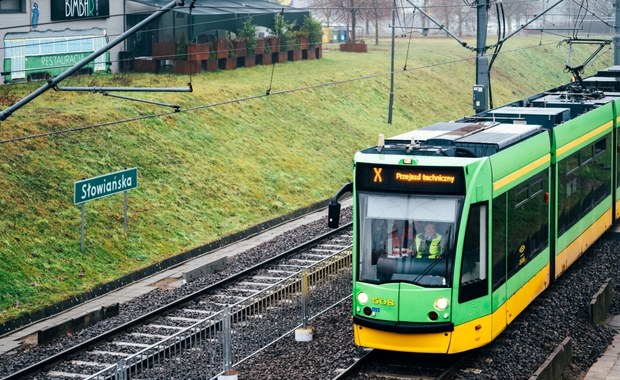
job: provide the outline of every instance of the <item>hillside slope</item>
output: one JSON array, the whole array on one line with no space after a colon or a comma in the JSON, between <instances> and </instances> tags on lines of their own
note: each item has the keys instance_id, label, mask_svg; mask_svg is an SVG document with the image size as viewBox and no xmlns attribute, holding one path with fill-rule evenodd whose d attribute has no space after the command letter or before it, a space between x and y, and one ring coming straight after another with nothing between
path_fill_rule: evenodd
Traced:
<instances>
[{"instance_id":1,"label":"hillside slope","mask_svg":"<svg viewBox=\"0 0 620 380\"><path fill-rule=\"evenodd\" d=\"M167 108L92 94L50 91L0 123L0 322L66 298L163 259L266 220L331 197L350 178L353 153L376 142L377 134L393 135L422 126L471 114L471 89L474 79L474 54L448 39L414 39L409 47L407 40L399 40L396 61L394 124L387 125L390 56L389 41L369 46L369 53L339 53L335 47L325 46L323 60L277 64L272 75L272 66L195 75L191 78L195 92L174 94L150 93L131 96L180 105L183 112L173 113ZM492 70L495 106L569 81L563 71L567 48L557 47L557 41L531 37L518 39L507 44ZM122 194L86 203L85 251L80 250L80 207L73 205L73 182L130 167L139 168L139 187L129 193L129 234L124 235ZM176 87L185 86L190 77L168 74L136 75L106 75L71 79L62 85ZM0 86L0 108L4 109L33 90L41 83ZM9 140L56 131L63 131L87 126L85 130L19 141ZM610 65L614 57L608 51L587 72ZM146 118L103 126L99 124L142 117ZM264 95L272 80L271 96ZM573 52L573 58L587 54Z\"/></svg>"}]
</instances>

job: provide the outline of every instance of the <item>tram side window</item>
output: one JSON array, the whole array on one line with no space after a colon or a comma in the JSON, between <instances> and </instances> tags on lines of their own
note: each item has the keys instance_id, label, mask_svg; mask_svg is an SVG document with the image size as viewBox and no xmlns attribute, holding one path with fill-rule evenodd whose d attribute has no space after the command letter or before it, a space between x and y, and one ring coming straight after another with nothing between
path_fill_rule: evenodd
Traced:
<instances>
[{"instance_id":1,"label":"tram side window","mask_svg":"<svg viewBox=\"0 0 620 380\"><path fill-rule=\"evenodd\" d=\"M610 179L611 155L611 139L607 136L583 148L560 161L558 165L559 182L558 201L558 229L560 235L568 230L605 198L610 195L611 187Z\"/></svg>"},{"instance_id":2,"label":"tram side window","mask_svg":"<svg viewBox=\"0 0 620 380\"><path fill-rule=\"evenodd\" d=\"M492 212L493 210L492 221L492 290L495 291L506 281L506 227L507 218L506 220L507 195L504 193L493 200Z\"/></svg>"},{"instance_id":3,"label":"tram side window","mask_svg":"<svg viewBox=\"0 0 620 380\"><path fill-rule=\"evenodd\" d=\"M508 213L507 217L508 223L508 260L507 264L508 276L512 276L516 273L548 246L548 205L546 195L549 188L548 169L508 191Z\"/></svg>"},{"instance_id":4,"label":"tram side window","mask_svg":"<svg viewBox=\"0 0 620 380\"><path fill-rule=\"evenodd\" d=\"M459 293L458 299L460 303L466 302L488 294L487 267L487 203L472 205L470 211L467 223L461 263L461 271Z\"/></svg>"}]
</instances>

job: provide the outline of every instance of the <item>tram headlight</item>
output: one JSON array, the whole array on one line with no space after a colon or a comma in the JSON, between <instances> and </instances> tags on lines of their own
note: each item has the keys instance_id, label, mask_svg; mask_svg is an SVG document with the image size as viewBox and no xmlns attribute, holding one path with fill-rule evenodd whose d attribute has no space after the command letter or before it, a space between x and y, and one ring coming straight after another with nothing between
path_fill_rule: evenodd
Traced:
<instances>
[{"instance_id":1,"label":"tram headlight","mask_svg":"<svg viewBox=\"0 0 620 380\"><path fill-rule=\"evenodd\" d=\"M368 301L368 296L366 293L362 292L359 292L357 296L357 301L361 304L366 304Z\"/></svg>"},{"instance_id":2,"label":"tram headlight","mask_svg":"<svg viewBox=\"0 0 620 380\"><path fill-rule=\"evenodd\" d=\"M437 310L441 311L445 310L448 306L449 303L447 298L443 297L439 297L441 298L436 299L434 303L434 308Z\"/></svg>"}]
</instances>

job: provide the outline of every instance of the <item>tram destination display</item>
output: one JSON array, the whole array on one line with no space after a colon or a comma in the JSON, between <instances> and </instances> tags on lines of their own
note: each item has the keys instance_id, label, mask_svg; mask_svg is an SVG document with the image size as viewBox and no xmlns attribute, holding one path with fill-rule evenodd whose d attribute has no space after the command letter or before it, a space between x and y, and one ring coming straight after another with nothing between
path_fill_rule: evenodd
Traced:
<instances>
[{"instance_id":1,"label":"tram destination display","mask_svg":"<svg viewBox=\"0 0 620 380\"><path fill-rule=\"evenodd\" d=\"M458 194L464 194L465 190L464 176L462 168L432 167L425 167L384 165L358 164L357 171L357 185L360 190L391 191L407 191L423 193Z\"/></svg>"}]
</instances>

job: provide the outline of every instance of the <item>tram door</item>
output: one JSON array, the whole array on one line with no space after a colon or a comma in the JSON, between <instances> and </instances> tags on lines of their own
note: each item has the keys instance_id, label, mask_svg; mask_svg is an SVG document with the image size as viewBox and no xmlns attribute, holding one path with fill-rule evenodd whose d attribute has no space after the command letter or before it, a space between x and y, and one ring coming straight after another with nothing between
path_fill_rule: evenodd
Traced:
<instances>
[{"instance_id":1,"label":"tram door","mask_svg":"<svg viewBox=\"0 0 620 380\"><path fill-rule=\"evenodd\" d=\"M506 283L507 275L507 233L507 201L506 192L493 200L492 213L491 237L492 247L491 277L492 291L491 303L492 317L492 335L494 339L500 332L504 330L507 324L507 287Z\"/></svg>"},{"instance_id":2,"label":"tram door","mask_svg":"<svg viewBox=\"0 0 620 380\"><path fill-rule=\"evenodd\" d=\"M458 325L477 320L473 329L464 335L452 340L450 350L457 353L461 348L469 349L481 346L489 342L491 337L490 305L488 297L489 287L488 264L489 260L488 239L488 202L471 205L466 227L460 266L458 297L459 320L454 320Z\"/></svg>"}]
</instances>

